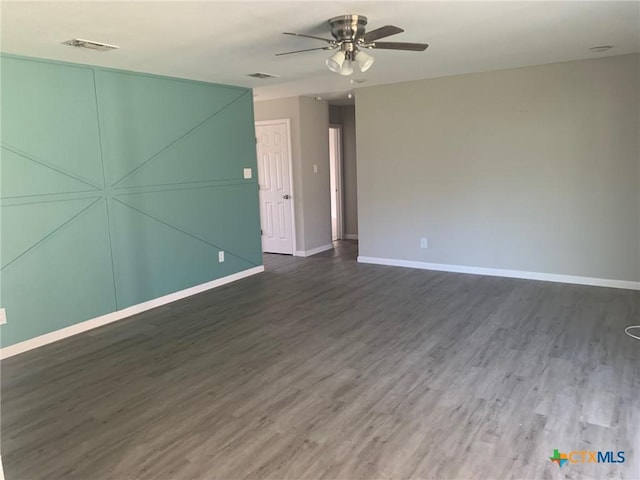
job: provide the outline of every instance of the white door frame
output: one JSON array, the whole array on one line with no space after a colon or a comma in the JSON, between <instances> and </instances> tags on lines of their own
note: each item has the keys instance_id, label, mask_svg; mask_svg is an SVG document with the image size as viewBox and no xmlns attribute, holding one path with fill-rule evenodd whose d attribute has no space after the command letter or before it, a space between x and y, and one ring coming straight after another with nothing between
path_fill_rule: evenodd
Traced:
<instances>
[{"instance_id":1,"label":"white door frame","mask_svg":"<svg viewBox=\"0 0 640 480\"><path fill-rule=\"evenodd\" d=\"M290 120L288 117L283 119L278 119L262 121L255 121L255 126L264 126L281 124L285 124L287 136L288 144L289 180L289 187L292 201L290 203L291 213L292 243L293 249L292 256L296 256L297 248L297 235L295 217L295 204L296 198L294 189L293 174L293 169L292 146ZM260 173L261 167L261 163L258 158L258 170ZM260 209L262 210L262 205L260 205ZM262 230L262 224L261 226L261 232Z\"/></svg>"},{"instance_id":2,"label":"white door frame","mask_svg":"<svg viewBox=\"0 0 640 480\"><path fill-rule=\"evenodd\" d=\"M336 208L337 216L336 220L337 224L337 236L339 240L344 240L344 221L343 217L344 191L343 178L342 139L342 125L338 124L329 124L329 129L334 128L338 130L338 143L336 150L337 155L335 169L337 194L336 195Z\"/></svg>"}]
</instances>

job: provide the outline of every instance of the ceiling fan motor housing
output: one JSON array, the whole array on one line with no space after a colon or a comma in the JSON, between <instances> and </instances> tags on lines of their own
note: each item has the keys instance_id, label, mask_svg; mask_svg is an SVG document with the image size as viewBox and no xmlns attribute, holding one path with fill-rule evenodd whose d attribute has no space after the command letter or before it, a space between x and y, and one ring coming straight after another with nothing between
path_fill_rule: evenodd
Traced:
<instances>
[{"instance_id":1,"label":"ceiling fan motor housing","mask_svg":"<svg viewBox=\"0 0 640 480\"><path fill-rule=\"evenodd\" d=\"M365 28L367 24L367 19L365 16L353 14L354 15L344 15L331 18L328 22L331 29L331 33L337 42L343 42L350 45L353 47L358 38L362 37L365 32ZM348 48L349 52L353 48Z\"/></svg>"}]
</instances>

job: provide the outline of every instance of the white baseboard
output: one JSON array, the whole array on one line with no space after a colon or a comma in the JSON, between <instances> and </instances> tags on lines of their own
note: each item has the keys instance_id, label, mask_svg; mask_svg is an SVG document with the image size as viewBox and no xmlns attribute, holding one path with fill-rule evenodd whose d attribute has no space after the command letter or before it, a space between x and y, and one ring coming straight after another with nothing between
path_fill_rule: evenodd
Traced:
<instances>
[{"instance_id":1,"label":"white baseboard","mask_svg":"<svg viewBox=\"0 0 640 480\"><path fill-rule=\"evenodd\" d=\"M113 312L73 325L0 349L0 359L4 359L60 340L137 314L217 287L263 272L265 266L258 266L205 283L160 297Z\"/></svg>"},{"instance_id":2,"label":"white baseboard","mask_svg":"<svg viewBox=\"0 0 640 480\"><path fill-rule=\"evenodd\" d=\"M333 243L325 245L316 248L304 251L297 251L295 252L295 256L302 257L308 257L325 251L330 250L334 248Z\"/></svg>"},{"instance_id":3,"label":"white baseboard","mask_svg":"<svg viewBox=\"0 0 640 480\"><path fill-rule=\"evenodd\" d=\"M358 240L358 234L345 234L344 237L347 240Z\"/></svg>"},{"instance_id":4,"label":"white baseboard","mask_svg":"<svg viewBox=\"0 0 640 480\"><path fill-rule=\"evenodd\" d=\"M640 282L568 275L524 271L453 265L431 263L374 257L358 256L357 262L372 264L404 267L429 270L503 277L556 282L625 289L640 290Z\"/></svg>"}]
</instances>

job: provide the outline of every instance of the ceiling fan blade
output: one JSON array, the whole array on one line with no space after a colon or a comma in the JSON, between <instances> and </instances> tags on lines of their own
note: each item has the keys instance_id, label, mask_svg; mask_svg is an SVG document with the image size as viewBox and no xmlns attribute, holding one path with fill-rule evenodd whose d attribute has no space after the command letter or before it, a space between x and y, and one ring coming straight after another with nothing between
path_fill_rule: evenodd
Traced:
<instances>
[{"instance_id":1,"label":"ceiling fan blade","mask_svg":"<svg viewBox=\"0 0 640 480\"><path fill-rule=\"evenodd\" d=\"M429 45L424 43L393 42L374 42L373 48L380 49L400 50L415 51L425 51Z\"/></svg>"},{"instance_id":2,"label":"ceiling fan blade","mask_svg":"<svg viewBox=\"0 0 640 480\"><path fill-rule=\"evenodd\" d=\"M334 43L334 40L324 38L310 35L296 33L286 32L282 32L284 33L282 34L295 36L308 38L325 41L325 42L330 43Z\"/></svg>"},{"instance_id":3,"label":"ceiling fan blade","mask_svg":"<svg viewBox=\"0 0 640 480\"><path fill-rule=\"evenodd\" d=\"M390 36L404 32L403 29L396 26L388 25L375 29L365 33L363 37L362 37L365 43L373 42L378 39Z\"/></svg>"},{"instance_id":4,"label":"ceiling fan blade","mask_svg":"<svg viewBox=\"0 0 640 480\"><path fill-rule=\"evenodd\" d=\"M330 47L316 47L318 48L313 48L300 50L281 53L274 54L276 55L274 56L279 56L292 54L305 52L319 50L331 50L334 48Z\"/></svg>"}]
</instances>

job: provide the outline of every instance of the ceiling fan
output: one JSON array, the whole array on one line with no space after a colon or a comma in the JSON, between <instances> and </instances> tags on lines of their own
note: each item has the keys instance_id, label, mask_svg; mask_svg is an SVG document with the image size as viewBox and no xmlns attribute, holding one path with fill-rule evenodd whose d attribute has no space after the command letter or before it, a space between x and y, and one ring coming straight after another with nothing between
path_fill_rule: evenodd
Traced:
<instances>
[{"instance_id":1,"label":"ceiling fan","mask_svg":"<svg viewBox=\"0 0 640 480\"><path fill-rule=\"evenodd\" d=\"M396 26L388 25L366 32L367 18L361 15L351 14L334 17L328 20L332 39L297 33L284 32L284 34L324 41L329 45L319 47L275 54L278 56L317 50L339 50L326 60L327 67L332 71L346 76L353 73L352 61L356 62L363 73L373 65L374 58L366 53L361 49L382 49L416 51L425 51L429 45L424 43L390 42L378 42L379 39L402 33L404 30Z\"/></svg>"}]
</instances>

